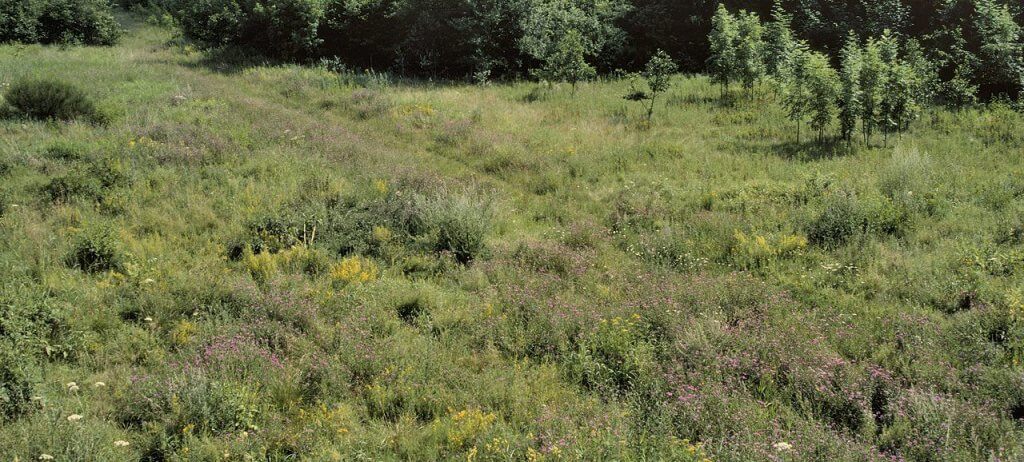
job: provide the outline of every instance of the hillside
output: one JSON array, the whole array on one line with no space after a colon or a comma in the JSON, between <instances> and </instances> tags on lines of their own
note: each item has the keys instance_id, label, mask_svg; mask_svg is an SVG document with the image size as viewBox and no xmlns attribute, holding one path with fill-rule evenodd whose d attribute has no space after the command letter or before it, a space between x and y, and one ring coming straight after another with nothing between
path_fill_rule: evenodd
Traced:
<instances>
[{"instance_id":1,"label":"hillside","mask_svg":"<svg viewBox=\"0 0 1024 462\"><path fill-rule=\"evenodd\" d=\"M1020 460L1024 448L1024 115L1002 104L953 112L931 108L903 134L860 144L800 142L770 86L726 98L703 76L677 76L646 125L640 106L623 99L630 82L611 79L549 89L530 82L467 86L292 65L262 65L199 52L165 29L125 15L126 36L113 48L0 45L0 90L25 76L58 78L78 85L97 101L106 123L0 120L0 460L332 460L644 460L925 461Z\"/></svg>"}]
</instances>

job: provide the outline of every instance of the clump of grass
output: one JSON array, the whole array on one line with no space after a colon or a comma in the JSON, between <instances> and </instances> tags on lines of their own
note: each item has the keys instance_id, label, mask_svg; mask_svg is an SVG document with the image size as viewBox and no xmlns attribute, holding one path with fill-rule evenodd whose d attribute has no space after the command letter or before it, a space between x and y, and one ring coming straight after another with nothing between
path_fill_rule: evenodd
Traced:
<instances>
[{"instance_id":1,"label":"clump of grass","mask_svg":"<svg viewBox=\"0 0 1024 462\"><path fill-rule=\"evenodd\" d=\"M16 116L42 120L57 120L68 121L78 119L83 119L98 123L106 122L106 117L98 110L94 102L83 90L67 82L45 79L25 79L17 81L11 85L4 96L6 103L10 108L9 112Z\"/></svg>"},{"instance_id":2,"label":"clump of grass","mask_svg":"<svg viewBox=\"0 0 1024 462\"><path fill-rule=\"evenodd\" d=\"M364 88L355 91L350 95L349 106L358 118L364 120L382 116L390 112L394 106L394 103L387 95L376 89Z\"/></svg>"},{"instance_id":3,"label":"clump of grass","mask_svg":"<svg viewBox=\"0 0 1024 462\"><path fill-rule=\"evenodd\" d=\"M47 158L68 162L82 160L87 156L84 150L80 145L64 141L60 141L47 147L44 152Z\"/></svg>"},{"instance_id":4,"label":"clump of grass","mask_svg":"<svg viewBox=\"0 0 1024 462\"><path fill-rule=\"evenodd\" d=\"M422 290L410 289L401 293L395 305L395 311L398 317L405 322L411 325L416 324L417 320L429 315L434 308L434 301L429 292Z\"/></svg>"}]
</instances>

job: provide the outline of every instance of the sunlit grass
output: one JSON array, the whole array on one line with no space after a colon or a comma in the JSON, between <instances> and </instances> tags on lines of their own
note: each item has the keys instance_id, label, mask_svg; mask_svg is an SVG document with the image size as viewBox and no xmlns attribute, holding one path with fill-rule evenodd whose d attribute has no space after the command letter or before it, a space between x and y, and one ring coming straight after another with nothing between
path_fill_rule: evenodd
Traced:
<instances>
[{"instance_id":1,"label":"sunlit grass","mask_svg":"<svg viewBox=\"0 0 1024 462\"><path fill-rule=\"evenodd\" d=\"M340 76L319 68L291 66L222 67L175 41L171 32L125 16L130 32L116 48L0 46L0 85L39 75L68 81L84 89L111 118L107 125L0 120L0 362L4 379L0 455L35 461L46 453L58 460L209 460L220 458L555 460L884 460L979 460L1020 458L1024 386L1020 381L1024 266L1024 118L1006 107L929 112L889 146L799 143L767 85L751 99L739 93L724 102L704 76L677 76L648 128L639 109L623 99L629 83L614 80L545 89L528 82L475 86ZM54 180L103 187L53 190Z\"/></svg>"}]
</instances>

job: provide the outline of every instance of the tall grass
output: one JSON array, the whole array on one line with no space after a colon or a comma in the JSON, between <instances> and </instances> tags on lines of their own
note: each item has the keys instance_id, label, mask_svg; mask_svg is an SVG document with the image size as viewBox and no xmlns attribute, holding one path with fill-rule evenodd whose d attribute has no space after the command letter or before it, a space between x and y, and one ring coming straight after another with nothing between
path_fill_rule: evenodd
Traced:
<instances>
[{"instance_id":1,"label":"tall grass","mask_svg":"<svg viewBox=\"0 0 1024 462\"><path fill-rule=\"evenodd\" d=\"M538 99L534 84L454 85L341 76L323 67L258 66L224 69L185 46L167 46L172 32L125 17L129 32L117 48L0 47L0 86L32 74L77 81L102 106L119 115L104 126L18 118L0 120L0 380L0 454L23 460L210 460L224 457L275 460L912 460L916 461L1015 460L1024 452L1022 359L1024 164L1016 137L1024 118L1007 107L977 108L918 120L893 148L797 143L780 107L765 89L723 102L706 78L679 76L648 127L622 97L629 82L613 80L582 84L575 97L555 84Z\"/></svg>"}]
</instances>

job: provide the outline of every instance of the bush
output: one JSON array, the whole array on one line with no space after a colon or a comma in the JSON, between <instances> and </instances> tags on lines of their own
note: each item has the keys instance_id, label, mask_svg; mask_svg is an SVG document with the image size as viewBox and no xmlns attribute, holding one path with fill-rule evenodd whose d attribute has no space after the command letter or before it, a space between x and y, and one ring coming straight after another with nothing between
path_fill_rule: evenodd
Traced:
<instances>
[{"instance_id":1,"label":"bush","mask_svg":"<svg viewBox=\"0 0 1024 462\"><path fill-rule=\"evenodd\" d=\"M255 390L243 384L229 380L218 380L194 371L187 371L174 377L163 377L149 376L135 382L118 397L117 416L121 423L128 426L136 426L146 424L163 424L170 437L194 435L217 435L232 431L256 429L259 412L259 400Z\"/></svg>"},{"instance_id":2,"label":"bush","mask_svg":"<svg viewBox=\"0 0 1024 462\"><path fill-rule=\"evenodd\" d=\"M106 227L85 231L78 237L68 258L68 265L90 273L121 269L123 258L116 240L111 229Z\"/></svg>"},{"instance_id":3,"label":"bush","mask_svg":"<svg viewBox=\"0 0 1024 462\"><path fill-rule=\"evenodd\" d=\"M99 45L109 46L115 44L121 35L121 29L112 14L110 4L104 0L47 0L38 19L37 33L40 43L53 43Z\"/></svg>"},{"instance_id":4,"label":"bush","mask_svg":"<svg viewBox=\"0 0 1024 462\"><path fill-rule=\"evenodd\" d=\"M0 43L13 42L32 43L37 41L37 20L39 13L39 4L34 2L19 0L0 2Z\"/></svg>"},{"instance_id":5,"label":"bush","mask_svg":"<svg viewBox=\"0 0 1024 462\"><path fill-rule=\"evenodd\" d=\"M822 247L831 248L837 247L843 244L861 228L862 221L855 197L847 194L840 194L831 198L826 205L825 209L813 220L808 229L808 237L811 242Z\"/></svg>"},{"instance_id":6,"label":"bush","mask_svg":"<svg viewBox=\"0 0 1024 462\"><path fill-rule=\"evenodd\" d=\"M311 57L319 43L317 31L324 13L322 0L272 0L261 2L246 0L195 0L182 2L175 14L185 36L209 47L229 45L251 49L269 57L299 59Z\"/></svg>"},{"instance_id":7,"label":"bush","mask_svg":"<svg viewBox=\"0 0 1024 462\"><path fill-rule=\"evenodd\" d=\"M104 0L7 0L0 8L0 43L9 42L56 44L114 45L121 35L121 30L111 11L111 5Z\"/></svg>"},{"instance_id":8,"label":"bush","mask_svg":"<svg viewBox=\"0 0 1024 462\"><path fill-rule=\"evenodd\" d=\"M69 120L80 118L85 118L97 121L102 121L100 115L91 99L80 89L68 83L50 80L37 80L29 79L18 81L12 84L5 95L5 101L13 110L13 114L36 119L46 119Z\"/></svg>"}]
</instances>

